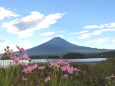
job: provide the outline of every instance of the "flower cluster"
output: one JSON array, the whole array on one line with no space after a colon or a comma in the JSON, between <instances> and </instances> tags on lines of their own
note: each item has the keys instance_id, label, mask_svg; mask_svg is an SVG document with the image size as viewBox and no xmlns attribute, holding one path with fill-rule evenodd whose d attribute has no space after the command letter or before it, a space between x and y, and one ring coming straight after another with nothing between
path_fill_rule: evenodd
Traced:
<instances>
[{"instance_id":1,"label":"flower cluster","mask_svg":"<svg viewBox=\"0 0 115 86\"><path fill-rule=\"evenodd\" d=\"M19 51L25 53L21 56L15 55L13 55L13 50L11 49L9 49L9 46L6 50L5 48L5 54L8 55L9 55L10 59L11 59L15 62L13 63L20 63L21 60L26 60L30 61L31 60L27 54L26 55L26 50L23 48L18 47L20 46L16 46Z\"/></svg>"},{"instance_id":2,"label":"flower cluster","mask_svg":"<svg viewBox=\"0 0 115 86\"><path fill-rule=\"evenodd\" d=\"M57 69L59 72L59 69L62 71L66 71L70 74L73 74L75 70L76 71L81 71L77 68L75 68L71 66L70 65L69 63L61 60L59 61L51 62L50 65L50 67L52 67L56 68L54 67L59 68Z\"/></svg>"},{"instance_id":3,"label":"flower cluster","mask_svg":"<svg viewBox=\"0 0 115 86\"><path fill-rule=\"evenodd\" d=\"M45 67L46 66L38 66L38 69L43 70Z\"/></svg>"},{"instance_id":4,"label":"flower cluster","mask_svg":"<svg viewBox=\"0 0 115 86\"><path fill-rule=\"evenodd\" d=\"M61 77L66 79L69 78L69 74L72 74L76 71L81 71L79 69L72 66L70 66L69 62L67 62L60 60L61 61L50 62L48 66L50 68L54 70L55 71L56 70L57 71L61 71L61 72L65 71L67 73L64 73ZM31 60L27 54L26 53L27 51L23 48L18 47L20 46L16 46L17 48L20 52L21 54L21 52L24 54L14 55L13 54L13 50L8 47L5 49L5 53L8 57L9 55L9 58L13 60L13 62L17 64L18 62L19 64L21 60L25 60L30 61ZM47 67L43 65L42 66L37 64L30 64L22 62L21 64L23 67L24 68L20 71L24 73L24 74L26 74L22 76L22 80L26 80L25 81L29 79L24 76L27 74L28 74L34 71L35 69L39 70L43 70ZM48 73L47 76L48 77L42 78L43 82L47 83L50 79L51 81L51 78ZM75 61L70 61L73 62Z\"/></svg>"},{"instance_id":5,"label":"flower cluster","mask_svg":"<svg viewBox=\"0 0 115 86\"><path fill-rule=\"evenodd\" d=\"M13 52L12 48L11 50L7 48L6 50L5 48L5 53L8 55L12 54Z\"/></svg>"},{"instance_id":6,"label":"flower cluster","mask_svg":"<svg viewBox=\"0 0 115 86\"><path fill-rule=\"evenodd\" d=\"M37 64L33 65L27 66L27 68L25 68L21 71L27 74L28 73L32 72L33 69L34 71L35 67L36 69L38 65Z\"/></svg>"},{"instance_id":7,"label":"flower cluster","mask_svg":"<svg viewBox=\"0 0 115 86\"><path fill-rule=\"evenodd\" d=\"M26 53L26 50L23 48L18 47L20 46L16 46L19 51L22 52Z\"/></svg>"},{"instance_id":8,"label":"flower cluster","mask_svg":"<svg viewBox=\"0 0 115 86\"><path fill-rule=\"evenodd\" d=\"M66 65L61 67L61 71L66 71L70 74L73 74L74 71L81 71L78 69L70 66L70 65Z\"/></svg>"}]
</instances>

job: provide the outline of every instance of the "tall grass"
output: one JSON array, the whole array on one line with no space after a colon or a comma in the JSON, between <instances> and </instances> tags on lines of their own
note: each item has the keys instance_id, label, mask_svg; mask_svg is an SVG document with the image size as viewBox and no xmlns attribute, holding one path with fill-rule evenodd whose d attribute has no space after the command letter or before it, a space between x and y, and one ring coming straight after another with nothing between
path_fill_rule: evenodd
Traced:
<instances>
[{"instance_id":1,"label":"tall grass","mask_svg":"<svg viewBox=\"0 0 115 86\"><path fill-rule=\"evenodd\" d=\"M0 86L115 86L115 77L112 77L111 80L106 79L107 77L112 75L113 73L115 76L115 59L109 59L109 60L102 62L100 62L94 65L75 63L73 62L69 64L80 69L80 71L78 72L74 72L73 74L69 74L66 72L68 71L57 71L56 67L55 69L54 67L53 69L49 67L49 63L40 63L37 65L41 66L45 66L45 69L41 69L41 70L36 69L31 72L27 74L23 73L22 70L24 68L23 66L19 64L20 65L11 65L5 68L0 67ZM46 76L50 76L51 78L52 79L47 82L44 82L44 78L48 77ZM22 80L22 76L25 75L23 76L29 80ZM66 74L68 74L68 77L69 78L64 78L65 73ZM31 63L30 65L32 65Z\"/></svg>"}]
</instances>

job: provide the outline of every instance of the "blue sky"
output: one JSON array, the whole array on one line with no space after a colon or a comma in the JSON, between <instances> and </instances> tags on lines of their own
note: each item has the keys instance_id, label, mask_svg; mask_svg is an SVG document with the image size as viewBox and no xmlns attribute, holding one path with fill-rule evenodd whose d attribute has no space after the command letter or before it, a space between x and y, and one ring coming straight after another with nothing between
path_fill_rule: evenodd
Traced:
<instances>
[{"instance_id":1,"label":"blue sky","mask_svg":"<svg viewBox=\"0 0 115 86\"><path fill-rule=\"evenodd\" d=\"M114 6L115 0L0 0L0 53L4 51L2 50L7 46L9 46L15 50L15 46L18 45L27 49L41 44L53 38L58 36L63 38L72 43L82 46L86 46L96 48L115 49L115 4Z\"/></svg>"}]
</instances>

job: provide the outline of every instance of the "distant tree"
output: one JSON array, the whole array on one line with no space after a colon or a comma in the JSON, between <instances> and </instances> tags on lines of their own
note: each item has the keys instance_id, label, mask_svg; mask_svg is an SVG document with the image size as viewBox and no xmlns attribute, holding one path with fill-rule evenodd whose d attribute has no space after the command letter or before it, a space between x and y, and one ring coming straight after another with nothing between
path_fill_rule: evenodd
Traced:
<instances>
[{"instance_id":1,"label":"distant tree","mask_svg":"<svg viewBox=\"0 0 115 86\"><path fill-rule=\"evenodd\" d=\"M115 49L114 51L110 51L98 54L102 57L107 57L108 58L115 57Z\"/></svg>"},{"instance_id":2,"label":"distant tree","mask_svg":"<svg viewBox=\"0 0 115 86\"><path fill-rule=\"evenodd\" d=\"M79 53L68 53L62 56L64 57L61 58L66 59L71 59L82 58L86 58L86 55Z\"/></svg>"},{"instance_id":3,"label":"distant tree","mask_svg":"<svg viewBox=\"0 0 115 86\"><path fill-rule=\"evenodd\" d=\"M32 59L42 59L42 57L41 56L33 55L29 57Z\"/></svg>"}]
</instances>

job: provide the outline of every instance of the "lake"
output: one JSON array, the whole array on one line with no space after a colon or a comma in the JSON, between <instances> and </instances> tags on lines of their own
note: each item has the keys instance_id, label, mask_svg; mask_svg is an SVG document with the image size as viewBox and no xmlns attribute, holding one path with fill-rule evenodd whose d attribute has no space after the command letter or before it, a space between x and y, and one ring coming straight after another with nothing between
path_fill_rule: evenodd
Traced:
<instances>
[{"instance_id":1,"label":"lake","mask_svg":"<svg viewBox=\"0 0 115 86\"><path fill-rule=\"evenodd\" d=\"M34 59L31 61L36 63L43 62L48 62L49 61L50 62L62 60L65 61L69 61L82 62L95 62L104 61L108 59L106 58L89 58L85 59Z\"/></svg>"},{"instance_id":2,"label":"lake","mask_svg":"<svg viewBox=\"0 0 115 86\"><path fill-rule=\"evenodd\" d=\"M68 61L72 61L86 63L86 62L89 63L93 63L107 60L107 58L89 58L85 59L32 59L32 62L30 63L36 63L47 62L60 61L58 60ZM11 64L14 65L12 64L16 64L12 61L14 60L0 60L0 66L7 66ZM26 60L22 60L20 63L24 62L27 63L30 61Z\"/></svg>"}]
</instances>

